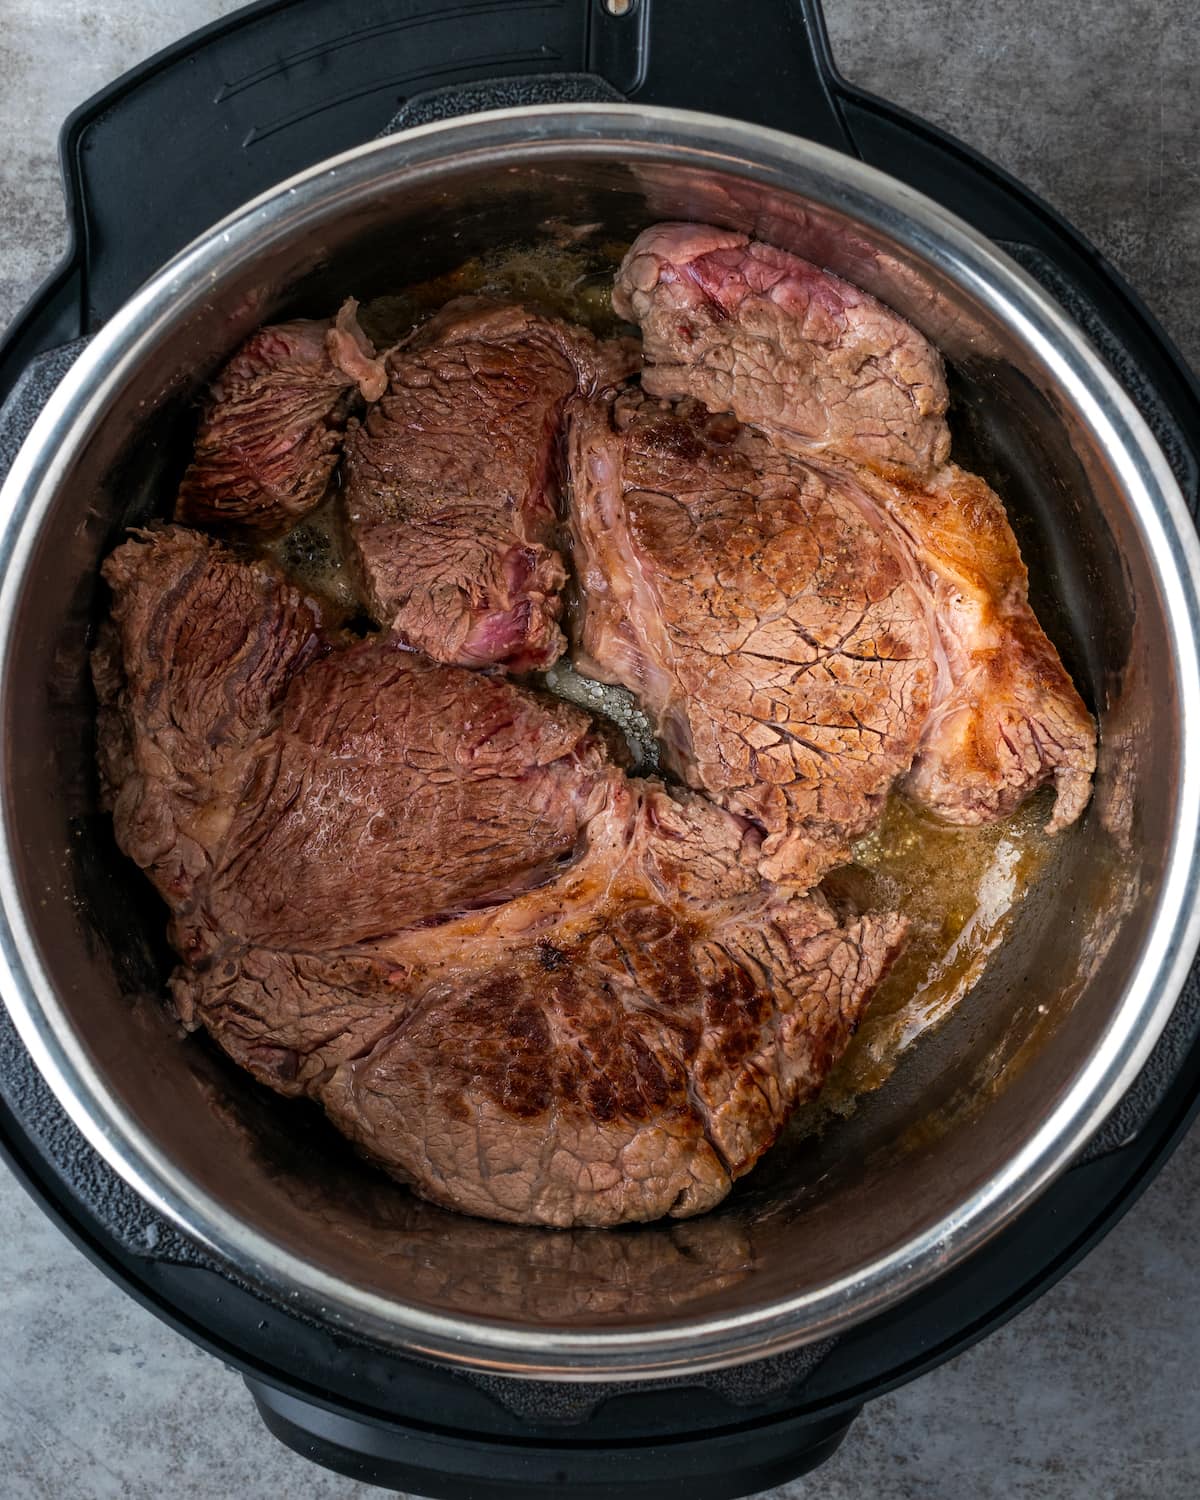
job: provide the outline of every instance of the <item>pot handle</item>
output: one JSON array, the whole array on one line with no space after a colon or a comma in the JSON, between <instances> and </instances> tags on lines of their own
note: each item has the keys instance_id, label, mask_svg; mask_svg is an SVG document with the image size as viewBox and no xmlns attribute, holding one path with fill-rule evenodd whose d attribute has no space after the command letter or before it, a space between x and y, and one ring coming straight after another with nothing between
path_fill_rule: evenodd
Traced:
<instances>
[{"instance_id":1,"label":"pot handle","mask_svg":"<svg viewBox=\"0 0 1200 1500\"><path fill-rule=\"evenodd\" d=\"M326 1468L378 1486L445 1500L526 1500L532 1495L580 1497L584 1500L732 1500L776 1486L818 1468L838 1449L858 1413L858 1407L833 1417L795 1417L673 1436L665 1431L658 1441L587 1438L571 1428L562 1436L533 1435L492 1440L448 1427L441 1431L393 1417L386 1421L329 1409L247 1376L246 1384L269 1431L287 1447ZM679 1412L687 1415L687 1392L679 1391Z\"/></svg>"},{"instance_id":2,"label":"pot handle","mask_svg":"<svg viewBox=\"0 0 1200 1500\"><path fill-rule=\"evenodd\" d=\"M530 72L422 91L411 96L383 130L383 135L463 114L549 103L626 102L666 105L740 118L804 136L847 153L857 154L840 109L843 85L833 63L819 0L762 0L750 6L731 5L728 0L583 0L588 8L588 32L582 54L587 68L576 72Z\"/></svg>"}]
</instances>

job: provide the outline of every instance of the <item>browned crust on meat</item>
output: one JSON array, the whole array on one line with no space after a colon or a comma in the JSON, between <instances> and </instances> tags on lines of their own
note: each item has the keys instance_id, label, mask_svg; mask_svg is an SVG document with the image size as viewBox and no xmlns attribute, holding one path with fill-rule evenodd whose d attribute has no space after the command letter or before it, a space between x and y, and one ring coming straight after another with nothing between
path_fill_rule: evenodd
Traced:
<instances>
[{"instance_id":1,"label":"browned crust on meat","mask_svg":"<svg viewBox=\"0 0 1200 1500\"><path fill-rule=\"evenodd\" d=\"M729 416L712 416L692 401L666 406L630 394L618 401L614 420L603 402L577 409L569 438L574 552L581 596L575 624L586 670L636 691L655 722L673 771L764 831L759 867L765 877L806 888L849 855L851 841L872 825L894 780L909 769L930 706L934 672L925 607L894 550L842 491Z\"/></svg>"},{"instance_id":2,"label":"browned crust on meat","mask_svg":"<svg viewBox=\"0 0 1200 1500\"><path fill-rule=\"evenodd\" d=\"M512 1222L599 1225L697 1213L713 1207L770 1146L796 1104L812 1095L841 1051L902 938L904 922L893 914L840 922L821 897L787 898L761 885L735 828L700 800L679 804L659 789L614 777L606 810L593 821L584 858L552 886L424 932L400 933L368 955L230 949L202 973L180 971L174 983L177 1004L191 1025L202 1021L239 1063L280 1092L312 1094L370 1157L436 1203Z\"/></svg>"},{"instance_id":3,"label":"browned crust on meat","mask_svg":"<svg viewBox=\"0 0 1200 1500\"><path fill-rule=\"evenodd\" d=\"M982 479L949 464L923 484L897 468L858 471L859 482L910 536L915 554L930 576L951 681L936 701L912 769L902 784L908 796L949 821L970 824L1006 815L1037 787L1052 781L1058 795L1046 830L1056 832L1076 821L1088 803L1096 761L1096 725L1028 602L1028 574L1002 502Z\"/></svg>"},{"instance_id":4,"label":"browned crust on meat","mask_svg":"<svg viewBox=\"0 0 1200 1500\"><path fill-rule=\"evenodd\" d=\"M253 746L273 726L290 677L326 651L321 608L267 563L242 560L204 536L182 527L139 530L108 557L101 572L114 593L112 611L93 658L93 676L99 702L98 733L102 782L120 848L146 871L178 918L192 909L196 883L208 873L249 773Z\"/></svg>"}]
</instances>

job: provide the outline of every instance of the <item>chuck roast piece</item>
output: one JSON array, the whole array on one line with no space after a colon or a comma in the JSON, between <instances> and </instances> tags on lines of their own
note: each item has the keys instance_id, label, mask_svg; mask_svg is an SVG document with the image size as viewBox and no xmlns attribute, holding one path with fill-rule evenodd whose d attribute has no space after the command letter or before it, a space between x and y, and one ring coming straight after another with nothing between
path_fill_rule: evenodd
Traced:
<instances>
[{"instance_id":1,"label":"chuck roast piece","mask_svg":"<svg viewBox=\"0 0 1200 1500\"><path fill-rule=\"evenodd\" d=\"M597 1225L695 1214L715 1206L773 1142L796 1104L812 1096L849 1039L863 1007L901 940L903 919L873 914L841 923L821 897L790 898L761 882L737 824L699 799L673 800L659 786L613 778L607 802L588 825L586 853L551 887L438 931L436 946L406 934L386 949L409 1008L368 1051L339 1065L317 1091L333 1117L371 1156L408 1176L425 1197L469 1212L519 1222Z\"/></svg>"},{"instance_id":2,"label":"chuck roast piece","mask_svg":"<svg viewBox=\"0 0 1200 1500\"><path fill-rule=\"evenodd\" d=\"M713 411L734 410L742 419L788 433L810 450L831 450L865 462L886 461L924 471L948 458L950 441L945 419L947 390L940 356L909 323L867 293L797 257L737 233L702 225L665 223L640 234L617 273L613 308L641 326L648 367L642 379L647 392L667 399L694 395ZM753 412L743 409L752 388Z\"/></svg>"},{"instance_id":3,"label":"chuck roast piece","mask_svg":"<svg viewBox=\"0 0 1200 1500\"><path fill-rule=\"evenodd\" d=\"M453 301L388 357L389 389L348 438L344 498L349 529L371 610L377 621L438 661L476 667L500 663L518 671L548 666L561 654L564 642L558 626L565 573L556 545L557 455L564 407L572 397L612 387L637 367L638 357L629 342L599 343L586 332L516 307L473 297Z\"/></svg>"},{"instance_id":4,"label":"chuck roast piece","mask_svg":"<svg viewBox=\"0 0 1200 1500\"><path fill-rule=\"evenodd\" d=\"M1008 815L1036 788L1052 782L1057 795L1046 829L1053 834L1072 824L1088 805L1096 762L1096 726L1028 602L1028 574L1001 500L983 480L949 463L921 483L902 470L860 470L853 476L867 514L875 513L880 531L889 531L898 551L906 551L924 582L937 637L940 669L933 706L924 727L912 769L902 783L906 796L948 821L971 826Z\"/></svg>"},{"instance_id":5,"label":"chuck roast piece","mask_svg":"<svg viewBox=\"0 0 1200 1500\"><path fill-rule=\"evenodd\" d=\"M172 983L181 1016L190 1024L204 1023L235 1059L275 1089L312 1095L366 1154L435 1202L495 1219L557 1225L601 1225L699 1213L715 1205L770 1146L797 1103L812 1096L838 1057L903 934L901 917L873 914L840 921L822 896L791 897L761 881L739 825L700 799L673 800L661 787L609 773L580 858L548 885L430 928L409 928L342 952L295 952L229 944L201 969L180 968Z\"/></svg>"},{"instance_id":6,"label":"chuck roast piece","mask_svg":"<svg viewBox=\"0 0 1200 1500\"><path fill-rule=\"evenodd\" d=\"M795 1104L812 1093L836 1058L903 934L896 915L839 916L821 896L795 897L760 878L755 834L705 801L623 776L582 713L499 680L433 664L385 639L344 646L323 639L318 610L264 565L244 562L205 538L165 529L124 544L106 566L115 608L94 666L101 707L101 759L119 843L146 867L173 906L173 940L189 959L171 981L181 1018L206 1027L237 1061L280 1092L312 1095L369 1156L440 1204L517 1222L594 1225L698 1212L716 1203L772 1142Z\"/></svg>"},{"instance_id":7,"label":"chuck roast piece","mask_svg":"<svg viewBox=\"0 0 1200 1500\"><path fill-rule=\"evenodd\" d=\"M219 932L273 948L344 948L504 899L550 880L571 856L609 769L603 744L585 714L564 703L520 692L503 680L452 668L437 668L389 640L374 638L332 655L296 678L282 707L279 729L261 749L204 899L206 920Z\"/></svg>"},{"instance_id":8,"label":"chuck roast piece","mask_svg":"<svg viewBox=\"0 0 1200 1500\"><path fill-rule=\"evenodd\" d=\"M766 830L759 869L768 877L806 887L849 857L849 843L873 823L893 782L908 770L929 712L936 673L925 594L883 531L869 523L843 482L817 474L727 415L712 416L695 400L668 406L633 391L612 403L581 405L571 418L572 526L580 595L577 661L582 670L633 689L651 715L672 767L685 781Z\"/></svg>"},{"instance_id":9,"label":"chuck roast piece","mask_svg":"<svg viewBox=\"0 0 1200 1500\"><path fill-rule=\"evenodd\" d=\"M386 383L383 364L356 322L357 303L350 298L333 321L300 320L261 328L243 345L212 383L191 462L176 501L175 518L181 522L221 525L265 532L285 530L321 503L339 458L346 422L357 397L376 400Z\"/></svg>"},{"instance_id":10,"label":"chuck roast piece","mask_svg":"<svg viewBox=\"0 0 1200 1500\"><path fill-rule=\"evenodd\" d=\"M173 527L137 532L106 560L102 572L113 593L112 612L103 626L92 663L98 698L98 756L103 800L112 811L117 840L123 851L147 872L174 913L190 910L231 824L260 741L273 726L291 677L325 653L321 609L267 564L236 559L227 549L191 529Z\"/></svg>"},{"instance_id":11,"label":"chuck roast piece","mask_svg":"<svg viewBox=\"0 0 1200 1500\"><path fill-rule=\"evenodd\" d=\"M1053 780L1058 795L1048 829L1055 832L1075 820L1087 804L1095 761L1095 726L1029 605L1027 573L1001 501L983 481L946 462L945 389L938 355L916 330L878 303L796 257L704 226L665 225L639 236L618 274L613 304L641 321L651 366L643 374L643 387L657 394L694 397L761 430L776 447L801 458L830 485L841 485L920 586L935 633L935 695L905 790L912 798L951 822L976 823L1005 815L1038 786Z\"/></svg>"},{"instance_id":12,"label":"chuck roast piece","mask_svg":"<svg viewBox=\"0 0 1200 1500\"><path fill-rule=\"evenodd\" d=\"M563 703L519 692L505 681L431 664L378 637L332 651L321 631L320 609L266 563L245 560L197 532L168 528L141 533L117 549L103 567L115 600L92 666L100 700L99 761L119 845L147 871L176 914L171 940L185 957L197 963L232 938L272 947L340 948L506 897L548 879L572 855L597 784L613 770L589 716Z\"/></svg>"}]
</instances>

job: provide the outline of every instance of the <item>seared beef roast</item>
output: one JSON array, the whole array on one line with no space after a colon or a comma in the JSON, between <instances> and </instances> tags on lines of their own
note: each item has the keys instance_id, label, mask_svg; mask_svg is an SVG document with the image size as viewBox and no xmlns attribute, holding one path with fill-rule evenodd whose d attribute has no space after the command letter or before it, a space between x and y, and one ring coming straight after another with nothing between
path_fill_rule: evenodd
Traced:
<instances>
[{"instance_id":1,"label":"seared beef roast","mask_svg":"<svg viewBox=\"0 0 1200 1500\"><path fill-rule=\"evenodd\" d=\"M388 357L388 391L347 439L344 503L370 610L378 622L437 660L473 667L502 663L516 671L548 666L562 653L560 592L566 577L555 539L558 491L557 456L563 410L570 398L615 385L638 366L638 355L629 342L599 343L587 333L516 307L473 297L454 300Z\"/></svg>"},{"instance_id":2,"label":"seared beef roast","mask_svg":"<svg viewBox=\"0 0 1200 1500\"><path fill-rule=\"evenodd\" d=\"M734 232L696 224L662 224L639 235L619 271L612 298L616 311L640 325L648 362L641 384L652 395L671 398L693 395L714 412L734 411L744 420L791 436L808 451L830 450L857 460L909 465L921 472L949 457L950 438L945 422L947 391L940 357L915 328L867 293L797 257Z\"/></svg>"},{"instance_id":3,"label":"seared beef roast","mask_svg":"<svg viewBox=\"0 0 1200 1500\"><path fill-rule=\"evenodd\" d=\"M905 791L949 821L973 823L1004 815L1043 782L1054 780L1058 795L1049 828L1055 831L1077 818L1088 800L1095 763L1095 726L1028 604L1027 574L1001 502L982 481L950 464L940 357L915 329L872 299L796 257L727 232L691 225L662 225L639 236L618 274L613 304L641 322L649 364L642 387L662 396L695 398L758 428L778 447L808 461L829 485L841 485L919 584L936 627L934 700Z\"/></svg>"},{"instance_id":4,"label":"seared beef roast","mask_svg":"<svg viewBox=\"0 0 1200 1500\"><path fill-rule=\"evenodd\" d=\"M584 852L555 881L501 904L366 942L349 952L291 952L230 945L203 969L180 969L172 983L180 1013L189 1022L203 1021L234 1058L276 1089L312 1094L366 1153L437 1203L517 1222L600 1225L700 1212L716 1204L771 1143L796 1104L816 1092L903 935L902 918L873 914L841 922L820 896L790 897L761 881L738 825L701 800L673 800L661 786L613 775L587 828Z\"/></svg>"},{"instance_id":5,"label":"seared beef roast","mask_svg":"<svg viewBox=\"0 0 1200 1500\"><path fill-rule=\"evenodd\" d=\"M381 394L386 379L383 366L356 321L357 302L350 298L332 321L301 320L260 328L231 359L212 383L194 454L176 501L175 520L269 532L287 528L321 503L340 455L345 425L357 395L371 402Z\"/></svg>"},{"instance_id":6,"label":"seared beef roast","mask_svg":"<svg viewBox=\"0 0 1200 1500\"><path fill-rule=\"evenodd\" d=\"M379 361L346 303L334 323L285 323L255 334L216 380L176 516L261 533L287 526L323 499L344 445L344 517L368 607L383 631L360 640L269 563L180 526L137 531L104 564L114 601L93 657L102 791L121 847L144 868L170 907L176 1011L272 1089L315 1099L364 1153L434 1202L504 1221L602 1226L705 1211L769 1148L793 1109L822 1085L904 935L904 917L838 907L813 886L874 821L892 784L953 821L994 818L1051 776L1059 788L1052 828L1079 816L1095 762L1093 726L1028 606L1025 571L1001 504L984 483L950 465L941 360L913 328L867 295L796 258L721 230L666 224L639 237L619 274L613 305L642 324L650 362L640 386L619 388L641 359L628 340L609 343L516 306L461 298ZM558 657L565 567L556 547L565 428L580 667L633 688L654 720L681 789L625 774L610 738L586 713L475 667L527 671Z\"/></svg>"},{"instance_id":7,"label":"seared beef roast","mask_svg":"<svg viewBox=\"0 0 1200 1500\"><path fill-rule=\"evenodd\" d=\"M935 674L926 602L888 539L868 522L844 484L817 474L729 416L714 416L693 400L670 406L634 392L612 403L582 404L571 418L572 524L580 600L577 664L584 673L630 686L651 715L673 770L767 832L760 867L766 877L809 887L829 868L848 859L850 841L872 825L894 780L908 770L930 707Z\"/></svg>"},{"instance_id":8,"label":"seared beef roast","mask_svg":"<svg viewBox=\"0 0 1200 1500\"><path fill-rule=\"evenodd\" d=\"M105 565L114 593L113 622L96 658L103 770L119 844L146 868L173 907L173 941L187 960L172 982L181 1018L207 1027L234 1058L275 1089L313 1095L366 1153L439 1203L520 1222L600 1225L710 1208L769 1146L794 1106L819 1086L898 944L904 924L896 915L838 916L821 896L792 897L759 876L756 834L703 800L624 776L583 713L500 680L432 663L384 637L347 645L323 631L319 609L271 569L194 534L168 528L127 541Z\"/></svg>"},{"instance_id":9,"label":"seared beef roast","mask_svg":"<svg viewBox=\"0 0 1200 1500\"><path fill-rule=\"evenodd\" d=\"M113 593L112 609L92 658L98 698L98 753L102 793L113 814L120 847L150 876L174 914L194 907L196 882L207 879L214 855L234 818L257 744L274 722L292 675L325 652L321 608L265 563L237 560L224 548L191 529L175 527L136 533L107 559L102 572Z\"/></svg>"}]
</instances>

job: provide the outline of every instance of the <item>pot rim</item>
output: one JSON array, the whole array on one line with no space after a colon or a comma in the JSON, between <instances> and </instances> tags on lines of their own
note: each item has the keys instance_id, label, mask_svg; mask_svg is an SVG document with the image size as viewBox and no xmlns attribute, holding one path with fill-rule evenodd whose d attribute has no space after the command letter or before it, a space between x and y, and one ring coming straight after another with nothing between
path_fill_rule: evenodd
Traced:
<instances>
[{"instance_id":1,"label":"pot rim","mask_svg":"<svg viewBox=\"0 0 1200 1500\"><path fill-rule=\"evenodd\" d=\"M156 337L161 323L208 293L226 268L374 194L462 165L582 155L735 170L762 185L805 195L878 230L960 285L1009 327L1051 372L1111 461L1138 521L1170 628L1181 725L1172 841L1148 934L1110 1022L1050 1113L1031 1127L1004 1167L947 1215L901 1246L817 1290L726 1316L582 1332L433 1313L359 1288L317 1268L234 1215L178 1168L120 1105L77 1037L43 967L15 885L8 775L0 815L0 990L25 1046L72 1120L99 1154L154 1207L250 1280L362 1336L432 1358L509 1375L594 1380L681 1374L743 1362L831 1336L896 1303L956 1264L1011 1221L1071 1160L1131 1085L1168 1020L1200 940L1200 759L1183 752L1200 710L1200 545L1178 485L1144 420L1082 333L1020 268L982 236L939 205L873 168L806 140L717 116L664 108L608 104L524 107L440 122L362 145L298 174L247 204L188 246L144 285L91 341L47 404L18 455L0 497L0 695L7 697L12 625L36 534L73 453Z\"/></svg>"}]
</instances>

